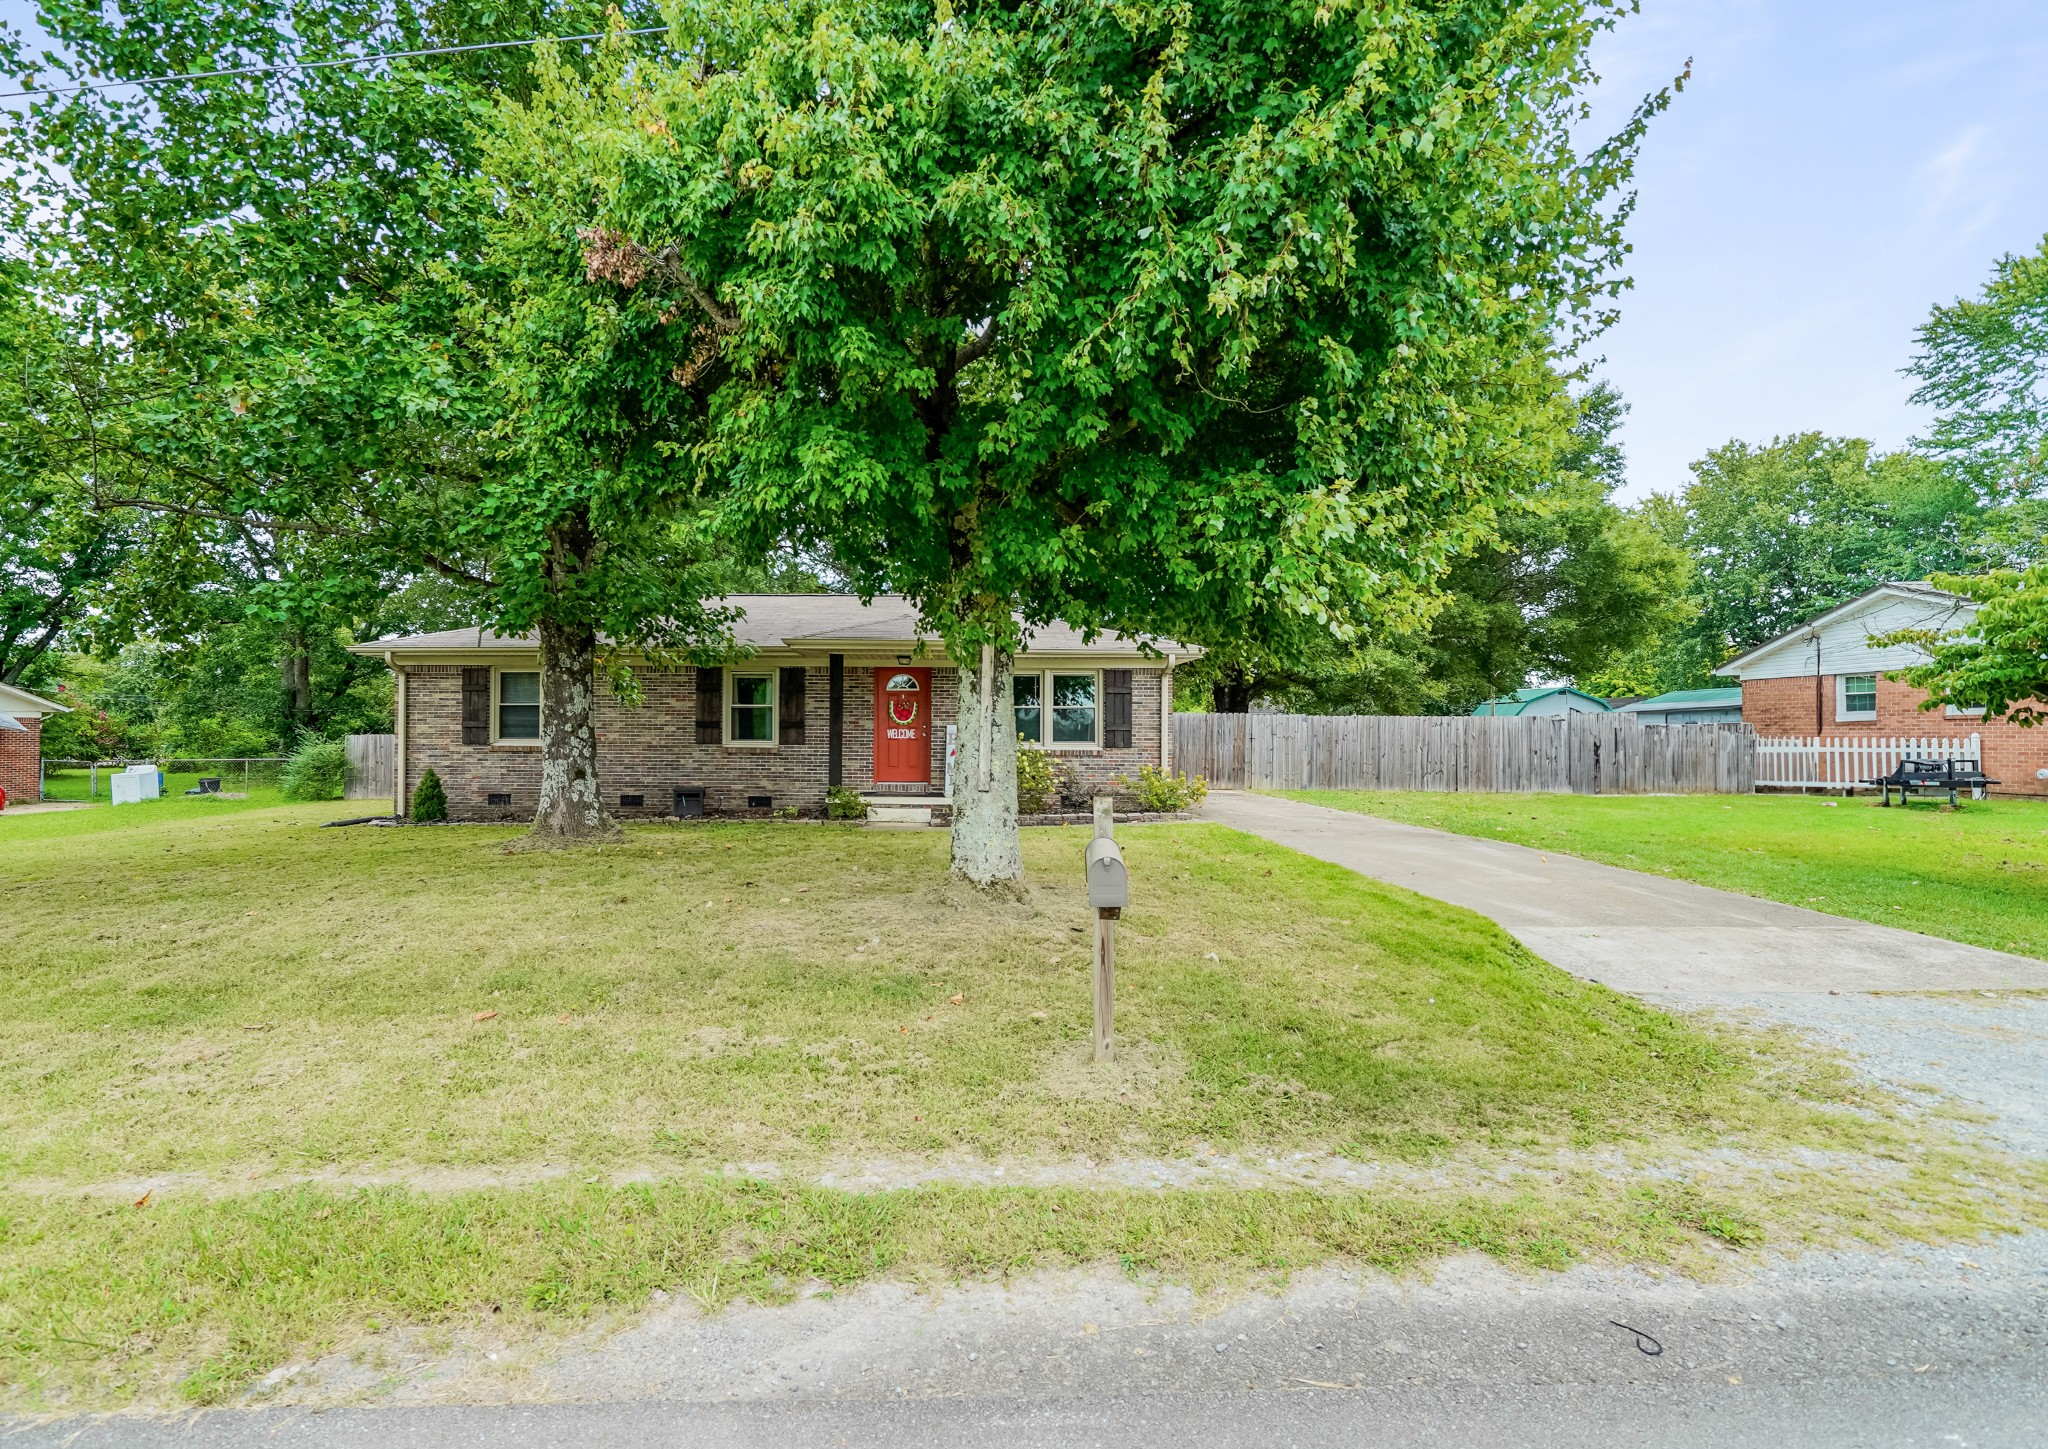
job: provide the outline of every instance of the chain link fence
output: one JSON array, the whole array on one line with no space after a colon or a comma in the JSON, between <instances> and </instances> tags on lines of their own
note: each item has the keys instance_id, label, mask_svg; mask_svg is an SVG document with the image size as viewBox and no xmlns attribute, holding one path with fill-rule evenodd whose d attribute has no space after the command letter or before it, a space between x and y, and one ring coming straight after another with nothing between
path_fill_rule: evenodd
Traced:
<instances>
[{"instance_id":1,"label":"chain link fence","mask_svg":"<svg viewBox=\"0 0 2048 1449\"><path fill-rule=\"evenodd\" d=\"M286 760L282 757L224 757L214 758L170 757L154 759L132 758L104 760L43 759L40 797L45 800L105 801L110 799L109 777L133 765L154 764L162 776L162 793L168 796L200 791L203 782L215 782L219 794L240 796L277 789Z\"/></svg>"}]
</instances>

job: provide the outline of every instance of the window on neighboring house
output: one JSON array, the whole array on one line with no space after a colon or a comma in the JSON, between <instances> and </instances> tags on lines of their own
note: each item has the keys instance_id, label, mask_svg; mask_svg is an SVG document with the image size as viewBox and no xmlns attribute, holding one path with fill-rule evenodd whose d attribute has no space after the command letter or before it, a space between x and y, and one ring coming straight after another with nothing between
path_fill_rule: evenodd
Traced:
<instances>
[{"instance_id":1,"label":"window on neighboring house","mask_svg":"<svg viewBox=\"0 0 2048 1449\"><path fill-rule=\"evenodd\" d=\"M1946 715L1950 717L1959 717L1980 718L1986 714L1986 706L1965 707L1952 704L1946 707Z\"/></svg>"},{"instance_id":2,"label":"window on neighboring house","mask_svg":"<svg viewBox=\"0 0 2048 1449\"><path fill-rule=\"evenodd\" d=\"M1873 674L1841 676L1838 706L1838 720L1875 720L1877 708L1877 676Z\"/></svg>"},{"instance_id":3,"label":"window on neighboring house","mask_svg":"<svg viewBox=\"0 0 2048 1449\"><path fill-rule=\"evenodd\" d=\"M1052 712L1052 744L1094 744L1097 738L1097 677L1093 674L1054 674L1049 677Z\"/></svg>"},{"instance_id":4,"label":"window on neighboring house","mask_svg":"<svg viewBox=\"0 0 2048 1449\"><path fill-rule=\"evenodd\" d=\"M498 675L498 697L496 713L497 740L509 742L539 741L540 736L540 676L538 672L502 671Z\"/></svg>"},{"instance_id":5,"label":"window on neighboring house","mask_svg":"<svg viewBox=\"0 0 2048 1449\"><path fill-rule=\"evenodd\" d=\"M1016 731L1023 741L1033 744L1043 744L1042 704L1043 700L1043 676L1035 673L1014 675L1013 680L1013 694Z\"/></svg>"},{"instance_id":6,"label":"window on neighboring house","mask_svg":"<svg viewBox=\"0 0 2048 1449\"><path fill-rule=\"evenodd\" d=\"M727 745L772 745L774 741L774 676L770 674L745 674L733 673L731 679L728 713Z\"/></svg>"}]
</instances>

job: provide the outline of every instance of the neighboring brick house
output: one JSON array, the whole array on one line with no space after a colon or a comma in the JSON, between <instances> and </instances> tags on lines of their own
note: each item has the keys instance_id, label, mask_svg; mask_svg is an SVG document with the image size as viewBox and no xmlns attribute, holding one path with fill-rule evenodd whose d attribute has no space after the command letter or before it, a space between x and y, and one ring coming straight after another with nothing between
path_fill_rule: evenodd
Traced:
<instances>
[{"instance_id":1,"label":"neighboring brick house","mask_svg":"<svg viewBox=\"0 0 2048 1449\"><path fill-rule=\"evenodd\" d=\"M49 714L69 712L69 708L14 686L0 684L0 788L9 804L36 802L41 797L40 753L42 719Z\"/></svg>"},{"instance_id":2,"label":"neighboring brick house","mask_svg":"<svg viewBox=\"0 0 2048 1449\"><path fill-rule=\"evenodd\" d=\"M1963 738L1980 735L1984 772L2001 782L1994 794L2048 796L2048 728L2024 729L2005 719L1986 720L1983 711L1950 707L1922 710L1926 692L1883 676L1924 661L1924 652L1910 644L1879 646L1871 641L1902 629L1956 630L1967 626L1977 607L1969 600L1920 581L1901 581L1876 587L1743 654L1715 672L1741 681L1743 720L1761 737L1858 737Z\"/></svg>"},{"instance_id":3,"label":"neighboring brick house","mask_svg":"<svg viewBox=\"0 0 2048 1449\"><path fill-rule=\"evenodd\" d=\"M899 800L945 800L947 726L957 720L958 676L935 639L918 633L915 606L888 595L866 605L848 595L748 595L721 601L743 611L733 630L747 657L720 668L636 669L643 702L625 707L600 685L596 705L598 770L607 808L626 819L688 814L741 815L793 807L817 815L832 785ZM469 628L359 644L353 652L386 660L396 674L397 809L404 814L423 771L433 768L443 782L452 819L481 820L531 818L538 796L539 677L536 643ZM1164 765L1170 753L1171 667L1194 651L1158 640L1150 652L1119 636L1085 641L1077 631L1055 626L1037 631L1016 663L1012 720L1022 736L1058 754L1085 789L1105 789L1143 764Z\"/></svg>"}]
</instances>

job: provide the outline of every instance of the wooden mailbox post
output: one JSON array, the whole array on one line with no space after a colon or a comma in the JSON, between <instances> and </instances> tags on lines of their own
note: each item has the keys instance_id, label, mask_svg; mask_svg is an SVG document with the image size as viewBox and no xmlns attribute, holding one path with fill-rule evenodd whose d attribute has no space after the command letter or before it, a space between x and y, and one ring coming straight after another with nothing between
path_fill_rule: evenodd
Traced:
<instances>
[{"instance_id":1,"label":"wooden mailbox post","mask_svg":"<svg viewBox=\"0 0 2048 1449\"><path fill-rule=\"evenodd\" d=\"M1114 926L1129 898L1127 873L1120 849L1113 837L1114 827L1111 797L1095 798L1095 835L1085 850L1085 872L1089 901L1096 914L1093 973L1094 1005L1094 1060L1099 1063L1113 1061Z\"/></svg>"}]
</instances>

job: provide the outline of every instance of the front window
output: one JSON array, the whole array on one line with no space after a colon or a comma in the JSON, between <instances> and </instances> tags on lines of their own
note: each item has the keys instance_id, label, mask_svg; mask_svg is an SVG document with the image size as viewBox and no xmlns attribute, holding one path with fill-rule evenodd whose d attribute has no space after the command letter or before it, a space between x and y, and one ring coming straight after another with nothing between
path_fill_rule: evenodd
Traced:
<instances>
[{"instance_id":1,"label":"front window","mask_svg":"<svg viewBox=\"0 0 2048 1449\"><path fill-rule=\"evenodd\" d=\"M540 739L540 676L538 672L503 671L498 675L497 738L506 741L527 741Z\"/></svg>"},{"instance_id":2,"label":"front window","mask_svg":"<svg viewBox=\"0 0 2048 1449\"><path fill-rule=\"evenodd\" d=\"M733 676L728 728L728 743L767 744L773 741L773 676L761 674Z\"/></svg>"},{"instance_id":3,"label":"front window","mask_svg":"<svg viewBox=\"0 0 2048 1449\"><path fill-rule=\"evenodd\" d=\"M1013 680L1013 694L1016 730L1021 740L1033 744L1043 744L1042 698L1043 676L1036 674L1017 674Z\"/></svg>"},{"instance_id":4,"label":"front window","mask_svg":"<svg viewBox=\"0 0 2048 1449\"><path fill-rule=\"evenodd\" d=\"M1874 718L1877 707L1877 676L1873 674L1844 676L1842 682L1842 714L1843 718L1868 717Z\"/></svg>"},{"instance_id":5,"label":"front window","mask_svg":"<svg viewBox=\"0 0 2048 1449\"><path fill-rule=\"evenodd\" d=\"M1051 675L1052 715L1052 742L1058 744L1092 744L1096 738L1096 676L1092 674L1055 674Z\"/></svg>"}]
</instances>

